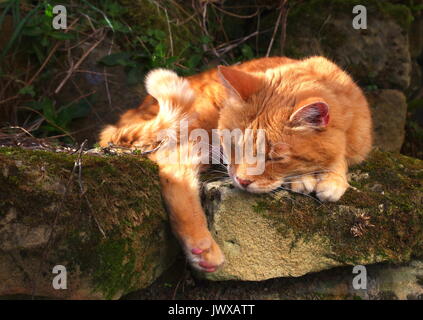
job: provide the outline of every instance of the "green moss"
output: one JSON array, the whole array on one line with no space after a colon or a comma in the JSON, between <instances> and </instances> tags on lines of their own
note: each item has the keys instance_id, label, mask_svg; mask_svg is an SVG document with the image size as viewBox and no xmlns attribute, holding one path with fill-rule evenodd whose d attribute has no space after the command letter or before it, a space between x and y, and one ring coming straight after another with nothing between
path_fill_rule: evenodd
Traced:
<instances>
[{"instance_id":1,"label":"green moss","mask_svg":"<svg viewBox=\"0 0 423 320\"><path fill-rule=\"evenodd\" d=\"M418 256L423 255L423 210L421 206L421 199L423 195L423 161L395 154L385 153L375 150L368 161L352 169L359 176L363 173L369 173L351 184L356 188L350 188L337 204L326 203L322 204L307 197L296 195L290 193L279 200L266 196L256 203L254 210L276 224L280 232L284 233L292 231L297 239L308 241L316 234L327 240L334 254L331 258L350 264L358 264L378 260L387 260L395 262L401 262L409 260L412 255ZM361 237L354 237L350 229L357 224L359 214L364 214L369 217L371 226L366 227Z\"/></svg>"},{"instance_id":2,"label":"green moss","mask_svg":"<svg viewBox=\"0 0 423 320\"><path fill-rule=\"evenodd\" d=\"M99 260L98 269L94 274L94 281L98 284L96 289L105 293L106 298L111 298L121 290L124 292L129 292L136 276L135 269L135 253L133 250L132 243L127 239L117 239L115 240L109 240L102 242L96 249L96 254Z\"/></svg>"},{"instance_id":3,"label":"green moss","mask_svg":"<svg viewBox=\"0 0 423 320\"><path fill-rule=\"evenodd\" d=\"M12 208L18 212L18 221L29 226L54 225L61 229L56 232L50 251L52 255L44 262L54 261L55 265L61 260L73 273L80 269L84 275L93 280L93 287L108 298L148 285L158 273L157 262L168 248L164 238L169 232L167 225L167 216L162 203L157 167L154 163L144 158L129 156L106 157L87 155L82 156L82 182L84 193L80 192L78 169L72 177L72 172L77 155L7 148L0 148L0 213L3 214ZM169 253L169 257L164 257L163 268L175 256ZM104 230L104 237L100 230Z\"/></svg>"},{"instance_id":4,"label":"green moss","mask_svg":"<svg viewBox=\"0 0 423 320\"><path fill-rule=\"evenodd\" d=\"M173 23L169 23L167 19L172 20L174 16L188 18L191 13L186 11L187 6L176 5L176 2L166 1L162 2L160 6L156 5L153 1L145 0L120 0L119 2L124 6L130 8L128 16L133 27L141 31L141 35L145 35L148 30L162 30L169 34L169 28L170 26L172 35L168 34L164 41L166 48L170 48L171 45L170 40L172 38L174 51L174 55L178 56L183 53L186 54L185 51L189 45L197 42L201 35L198 32L198 28L192 23L187 23L181 24L176 27Z\"/></svg>"}]
</instances>

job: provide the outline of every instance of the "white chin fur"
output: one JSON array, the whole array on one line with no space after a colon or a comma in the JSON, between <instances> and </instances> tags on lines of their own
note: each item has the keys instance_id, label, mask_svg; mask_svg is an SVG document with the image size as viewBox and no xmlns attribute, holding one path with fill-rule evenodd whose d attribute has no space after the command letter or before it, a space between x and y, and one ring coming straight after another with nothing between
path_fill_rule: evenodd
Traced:
<instances>
[{"instance_id":1,"label":"white chin fur","mask_svg":"<svg viewBox=\"0 0 423 320\"><path fill-rule=\"evenodd\" d=\"M251 183L247 188L242 187L231 174L229 174L233 184L234 185L238 188L244 191L251 193L259 194L264 193L268 193L276 189L282 185L282 182L277 182L273 184L268 187L259 187L255 186L255 182Z\"/></svg>"}]
</instances>

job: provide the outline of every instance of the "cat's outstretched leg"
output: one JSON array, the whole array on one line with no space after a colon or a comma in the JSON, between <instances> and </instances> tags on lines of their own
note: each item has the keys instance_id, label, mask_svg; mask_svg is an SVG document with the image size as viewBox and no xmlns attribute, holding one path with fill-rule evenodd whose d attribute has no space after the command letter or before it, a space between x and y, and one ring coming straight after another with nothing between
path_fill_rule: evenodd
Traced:
<instances>
[{"instance_id":1,"label":"cat's outstretched leg","mask_svg":"<svg viewBox=\"0 0 423 320\"><path fill-rule=\"evenodd\" d=\"M137 147L148 150L161 146L153 153L149 154L149 158L158 163L163 196L169 210L172 229L180 241L193 267L202 271L213 272L223 263L224 259L222 252L212 237L207 225L207 221L201 205L198 176L200 165L193 153L192 144L179 142L180 126L189 124L192 119L190 109L195 97L194 93L186 79L179 77L174 72L163 69L157 69L150 72L146 79L146 89L157 101L159 105L159 111L156 117L148 121L136 121L120 127L111 126L103 130L100 141L101 145L106 146L110 142L119 146Z\"/></svg>"},{"instance_id":2,"label":"cat's outstretched leg","mask_svg":"<svg viewBox=\"0 0 423 320\"><path fill-rule=\"evenodd\" d=\"M195 96L187 80L177 76L174 72L163 69L157 69L150 72L146 79L146 87L148 92L157 99L160 106L159 117L162 113L167 129L174 129L175 134L169 139L175 142L174 146L163 147L150 157L159 164L163 197L168 207L173 231L180 241L188 259L193 267L201 271L214 272L224 261L223 254L208 230L207 221L201 205L198 175L200 168L200 162L192 148L194 144L179 141L180 125L187 125L187 130L191 117L190 108L194 100ZM155 132L159 133L160 129L156 128Z\"/></svg>"},{"instance_id":3,"label":"cat's outstretched leg","mask_svg":"<svg viewBox=\"0 0 423 320\"><path fill-rule=\"evenodd\" d=\"M199 270L209 272L214 272L224 261L224 257L219 247L211 235L207 225L207 220L201 205L200 199L198 175L199 169L199 165L183 164L159 164L160 168L160 173L163 195L169 211L171 223L174 232L180 241L188 259L193 267Z\"/></svg>"}]
</instances>

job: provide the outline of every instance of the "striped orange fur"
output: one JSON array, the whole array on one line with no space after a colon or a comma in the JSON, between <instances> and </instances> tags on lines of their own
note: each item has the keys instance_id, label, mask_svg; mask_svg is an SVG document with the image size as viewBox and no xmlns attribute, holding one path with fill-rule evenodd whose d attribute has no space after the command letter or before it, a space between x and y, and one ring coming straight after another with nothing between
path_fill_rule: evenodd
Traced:
<instances>
[{"instance_id":1,"label":"striped orange fur","mask_svg":"<svg viewBox=\"0 0 423 320\"><path fill-rule=\"evenodd\" d=\"M264 172L258 175L248 174L248 168L254 165L243 161L239 163L230 162L228 172L236 186L249 192L259 193L272 191L284 185L299 193L314 193L323 201L337 201L348 187L346 175L348 166L363 161L371 149L372 141L372 124L368 104L361 90L345 72L324 57L311 57L300 61L283 57L272 57L252 60L235 66L215 68L199 74L183 78L168 70L153 70L146 79L146 86L149 94L138 108L126 112L116 125L106 127L100 135L100 145L105 146L109 143L125 146L153 146L158 131L168 128L179 129L178 124L181 119L189 120L189 131L199 127L211 134L212 129L264 129L266 133L266 152ZM158 152L148 156L159 165L163 195L169 209L172 226L194 268L209 272L215 271L224 261L223 254L207 228L207 223L200 201L198 174L206 165L194 163L162 163ZM187 145L182 148L176 148L162 152L181 154L188 151L193 146Z\"/></svg>"}]
</instances>

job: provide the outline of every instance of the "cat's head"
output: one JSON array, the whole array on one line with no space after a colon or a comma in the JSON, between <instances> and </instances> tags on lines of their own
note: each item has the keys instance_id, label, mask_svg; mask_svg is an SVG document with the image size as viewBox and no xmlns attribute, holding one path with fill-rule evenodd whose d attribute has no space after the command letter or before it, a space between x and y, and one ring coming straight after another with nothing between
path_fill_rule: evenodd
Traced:
<instances>
[{"instance_id":1,"label":"cat's head","mask_svg":"<svg viewBox=\"0 0 423 320\"><path fill-rule=\"evenodd\" d=\"M328 169L328 165L339 152L340 136L331 121L331 108L327 93L319 85L313 84L313 80L307 81L308 77L300 72L296 74L277 69L271 69L261 73L249 73L233 67L226 67L220 66L218 70L219 77L227 92L219 120L219 129L229 131L239 130L245 134L250 128L253 132L249 145L243 144L244 152L236 159L234 149L242 143L240 139L233 138L230 143L222 143L224 151L227 157L231 155L228 166L228 172L236 186L247 191L257 193L269 192L278 188L284 183L294 182L299 175L313 173L317 174ZM253 145L252 159L247 159L246 148L251 147L251 140ZM260 140L257 128L263 131L265 135L264 139Z\"/></svg>"}]
</instances>

